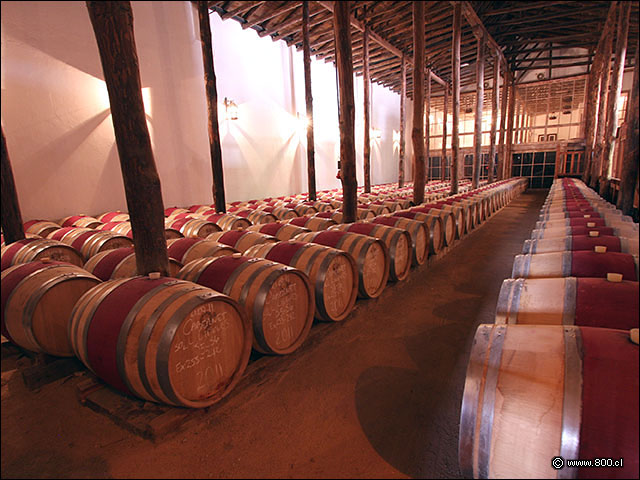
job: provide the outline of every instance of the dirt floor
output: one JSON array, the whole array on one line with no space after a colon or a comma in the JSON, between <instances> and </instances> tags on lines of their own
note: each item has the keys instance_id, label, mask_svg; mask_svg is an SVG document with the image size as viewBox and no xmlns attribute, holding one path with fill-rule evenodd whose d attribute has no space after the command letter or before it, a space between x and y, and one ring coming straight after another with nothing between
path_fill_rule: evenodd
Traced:
<instances>
[{"instance_id":1,"label":"dirt floor","mask_svg":"<svg viewBox=\"0 0 640 480\"><path fill-rule=\"evenodd\" d=\"M205 410L164 409L182 415L178 426L152 440L132 432L131 419L153 417L157 407L123 397L105 388L97 391L121 403L98 413L80 402L78 393L88 381L85 368L34 390L27 389L23 373L32 360L3 348L1 410L1 478L460 478L457 453L460 408L469 353L477 324L493 322L498 293L503 279L511 276L512 261L533 229L547 191L527 191L455 245L443 257L413 270L407 281L389 285L378 299L357 302L357 308L344 322L314 324L308 339L295 353L282 357L254 356L242 380L225 399ZM134 409L124 416L121 406L134 404Z\"/></svg>"}]
</instances>

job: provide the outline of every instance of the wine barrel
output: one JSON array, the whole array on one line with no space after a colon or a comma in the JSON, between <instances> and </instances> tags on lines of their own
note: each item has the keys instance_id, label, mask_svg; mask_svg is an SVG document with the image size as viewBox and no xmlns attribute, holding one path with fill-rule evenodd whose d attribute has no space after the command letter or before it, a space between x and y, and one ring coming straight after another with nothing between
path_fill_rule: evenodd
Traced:
<instances>
[{"instance_id":1,"label":"wine barrel","mask_svg":"<svg viewBox=\"0 0 640 480\"><path fill-rule=\"evenodd\" d=\"M164 215L169 218L182 213L192 213L187 209L176 207L169 207L164 210Z\"/></svg>"},{"instance_id":2,"label":"wine barrel","mask_svg":"<svg viewBox=\"0 0 640 480\"><path fill-rule=\"evenodd\" d=\"M114 211L110 212L106 212L96 217L100 222L106 223L111 222L126 221L130 221L130 217L128 213L126 213L119 211Z\"/></svg>"},{"instance_id":3,"label":"wine barrel","mask_svg":"<svg viewBox=\"0 0 640 480\"><path fill-rule=\"evenodd\" d=\"M467 217L463 210L463 207L459 205L441 204L430 208L429 213L440 215L446 215L450 214L453 218L454 239L461 239L467 232L466 221L467 223Z\"/></svg>"},{"instance_id":4,"label":"wine barrel","mask_svg":"<svg viewBox=\"0 0 640 480\"><path fill-rule=\"evenodd\" d=\"M480 325L476 331L468 365L461 409L459 439L459 461L462 475L470 478L638 478L638 395L639 389L638 346L629 340L629 331L603 328L553 325ZM557 470L551 465L556 456L565 459L624 459L619 468L566 468Z\"/></svg>"},{"instance_id":5,"label":"wine barrel","mask_svg":"<svg viewBox=\"0 0 640 480\"><path fill-rule=\"evenodd\" d=\"M412 264L418 266L423 264L427 261L429 249L429 233L427 225L422 222L400 217L380 216L371 220L372 223L394 227L402 229L409 233L411 238L412 256Z\"/></svg>"},{"instance_id":6,"label":"wine barrel","mask_svg":"<svg viewBox=\"0 0 640 480\"><path fill-rule=\"evenodd\" d=\"M312 205L301 203L287 203L283 206L286 208L291 209L296 213L296 216L314 215L319 211Z\"/></svg>"},{"instance_id":7,"label":"wine barrel","mask_svg":"<svg viewBox=\"0 0 640 480\"><path fill-rule=\"evenodd\" d=\"M517 255L514 261L512 273L512 278L533 278L566 277L572 276L579 277L589 277L606 278L608 273L622 274L624 280L637 281L638 258L625 253L609 252L574 251L572 252L556 252L536 254Z\"/></svg>"},{"instance_id":8,"label":"wine barrel","mask_svg":"<svg viewBox=\"0 0 640 480\"><path fill-rule=\"evenodd\" d=\"M306 274L300 270L275 262L235 254L231 256L198 259L186 264L180 272L178 278L191 281L228 295L244 306L253 326L253 346L258 352L269 354L289 354L299 348L307 337L314 319L314 295L312 286Z\"/></svg>"},{"instance_id":9,"label":"wine barrel","mask_svg":"<svg viewBox=\"0 0 640 480\"><path fill-rule=\"evenodd\" d=\"M331 218L325 218L318 216L301 216L290 220L286 223L299 227L305 228L315 232L328 229L330 227L337 224L337 222Z\"/></svg>"},{"instance_id":10,"label":"wine barrel","mask_svg":"<svg viewBox=\"0 0 640 480\"><path fill-rule=\"evenodd\" d=\"M590 227L582 226L568 227L564 227L560 227L539 229L533 229L531 236L532 239L563 237L570 235L587 235L591 236L610 235L621 237L625 237L638 238L638 232L631 228L615 227Z\"/></svg>"},{"instance_id":11,"label":"wine barrel","mask_svg":"<svg viewBox=\"0 0 640 480\"><path fill-rule=\"evenodd\" d=\"M496 311L496 324L562 324L624 329L639 328L639 319L638 282L627 281L613 282L600 278L587 278L566 277L562 278L505 279L500 290Z\"/></svg>"},{"instance_id":12,"label":"wine barrel","mask_svg":"<svg viewBox=\"0 0 640 480\"><path fill-rule=\"evenodd\" d=\"M133 247L124 247L122 248L107 250L94 255L85 263L83 268L103 281L124 278L129 278L139 275L137 269L135 252ZM184 264L170 257L169 260L169 276L175 277Z\"/></svg>"},{"instance_id":13,"label":"wine barrel","mask_svg":"<svg viewBox=\"0 0 640 480\"><path fill-rule=\"evenodd\" d=\"M95 218L85 215L74 215L65 217L56 222L62 227L68 227L75 226L73 227L95 228L104 223Z\"/></svg>"},{"instance_id":14,"label":"wine barrel","mask_svg":"<svg viewBox=\"0 0 640 480\"><path fill-rule=\"evenodd\" d=\"M319 201L312 202L312 206L320 213L321 212L331 211L335 208L328 202L322 201L317 200Z\"/></svg>"},{"instance_id":15,"label":"wine barrel","mask_svg":"<svg viewBox=\"0 0 640 480\"><path fill-rule=\"evenodd\" d=\"M82 268L68 263L51 261L34 261L27 263L14 265L2 271L1 280L1 291L2 333L15 344L27 350L45 353L56 356L74 356L67 335L69 317L76 302L86 291L100 283L99 279Z\"/></svg>"},{"instance_id":16,"label":"wine barrel","mask_svg":"<svg viewBox=\"0 0 640 480\"><path fill-rule=\"evenodd\" d=\"M223 231L242 229L246 229L252 225L251 221L245 218L235 215L231 214L219 213L213 213L209 214L204 214L203 217L208 221L215 222Z\"/></svg>"},{"instance_id":17,"label":"wine barrel","mask_svg":"<svg viewBox=\"0 0 640 480\"><path fill-rule=\"evenodd\" d=\"M385 288L389 274L389 256L386 246L382 241L361 234L333 230L305 233L296 236L293 240L304 242L310 242L342 250L350 254L356 262L359 277L358 290L360 298L377 298Z\"/></svg>"},{"instance_id":18,"label":"wine barrel","mask_svg":"<svg viewBox=\"0 0 640 480\"><path fill-rule=\"evenodd\" d=\"M164 224L166 228L172 228L178 230L186 237L196 237L205 238L212 233L223 231L216 223L196 218L179 218L181 219L170 220Z\"/></svg>"},{"instance_id":19,"label":"wine barrel","mask_svg":"<svg viewBox=\"0 0 640 480\"><path fill-rule=\"evenodd\" d=\"M88 291L78 301L71 315L68 332L72 347L77 357L97 376L119 391L154 402L194 408L207 407L224 397L235 386L248 364L252 339L251 327L243 309L234 299L193 283L172 278L149 275L108 281Z\"/></svg>"},{"instance_id":20,"label":"wine barrel","mask_svg":"<svg viewBox=\"0 0 640 480\"><path fill-rule=\"evenodd\" d=\"M369 203L367 206L368 209L374 212L375 216L388 214L392 211L387 205L374 203Z\"/></svg>"},{"instance_id":21,"label":"wine barrel","mask_svg":"<svg viewBox=\"0 0 640 480\"><path fill-rule=\"evenodd\" d=\"M622 238L615 236L600 235L596 236L582 235L584 236L572 236L543 239L531 239L525 240L522 252L532 254L565 251L593 250L597 246L602 246L606 248L606 251L627 253L637 256L639 255L638 243L638 238Z\"/></svg>"},{"instance_id":22,"label":"wine barrel","mask_svg":"<svg viewBox=\"0 0 640 480\"><path fill-rule=\"evenodd\" d=\"M254 245L262 243L273 243L278 242L277 238L268 235L253 231L241 230L237 230L233 231L221 232L214 233L208 236L206 239L228 245L232 247L239 252L243 253L248 249Z\"/></svg>"},{"instance_id":23,"label":"wine barrel","mask_svg":"<svg viewBox=\"0 0 640 480\"><path fill-rule=\"evenodd\" d=\"M630 221L625 220L624 217L615 217L611 218L567 218L555 220L541 221L536 222L536 229L547 228L553 228L571 226L585 226L590 228L607 226L621 228L630 228L637 231L638 229L637 225Z\"/></svg>"},{"instance_id":24,"label":"wine barrel","mask_svg":"<svg viewBox=\"0 0 640 480\"><path fill-rule=\"evenodd\" d=\"M438 216L403 210L392 214L391 217L404 218L417 221L424 223L429 233L429 253L436 255L443 249L445 242L445 231L442 219Z\"/></svg>"},{"instance_id":25,"label":"wine barrel","mask_svg":"<svg viewBox=\"0 0 640 480\"><path fill-rule=\"evenodd\" d=\"M198 237L184 237L186 238L175 239L167 241L167 248L169 257L184 265L194 260L205 257L216 257L220 256L231 255L239 251L229 245L210 240L206 240Z\"/></svg>"},{"instance_id":26,"label":"wine barrel","mask_svg":"<svg viewBox=\"0 0 640 480\"><path fill-rule=\"evenodd\" d=\"M405 230L380 224L368 223L360 223L345 224L337 225L329 228L329 230L338 230L365 235L376 238L384 242L387 248L389 255L389 278L395 282L403 280L407 278L410 272L412 251L410 235Z\"/></svg>"},{"instance_id":27,"label":"wine barrel","mask_svg":"<svg viewBox=\"0 0 640 480\"><path fill-rule=\"evenodd\" d=\"M294 209L281 206L265 206L267 205L259 207L260 210L273 215L279 220L285 220L294 218L298 217L298 213Z\"/></svg>"},{"instance_id":28,"label":"wine barrel","mask_svg":"<svg viewBox=\"0 0 640 480\"><path fill-rule=\"evenodd\" d=\"M61 228L61 226L56 223L50 221L42 220L32 220L24 223L23 227L25 234L30 233L45 238L51 233Z\"/></svg>"},{"instance_id":29,"label":"wine barrel","mask_svg":"<svg viewBox=\"0 0 640 480\"><path fill-rule=\"evenodd\" d=\"M314 215L314 217L319 218L328 219L333 220L334 224L338 224L342 223L343 215L342 211L336 210L331 210L327 211L323 211L318 213Z\"/></svg>"},{"instance_id":30,"label":"wine barrel","mask_svg":"<svg viewBox=\"0 0 640 480\"><path fill-rule=\"evenodd\" d=\"M423 207L412 207L409 211L413 213L420 214L415 217L420 220L424 220L427 218L422 215L431 215L439 217L442 222L442 227L444 231L444 246L450 246L455 239L456 231L456 227L455 218L452 212L446 212L438 210L431 206L425 206ZM395 215L402 212L397 212Z\"/></svg>"},{"instance_id":31,"label":"wine barrel","mask_svg":"<svg viewBox=\"0 0 640 480\"><path fill-rule=\"evenodd\" d=\"M288 223L280 222L271 222L273 223L255 225L247 228L247 230L262 233L276 238L281 241L291 240L292 238L301 233L310 232L310 229L293 225Z\"/></svg>"},{"instance_id":32,"label":"wine barrel","mask_svg":"<svg viewBox=\"0 0 640 480\"><path fill-rule=\"evenodd\" d=\"M52 231L47 237L49 239L56 240L70 245L76 236L84 232L88 232L97 231L99 230L82 227L77 227L71 226L69 227L62 227L57 230Z\"/></svg>"},{"instance_id":33,"label":"wine barrel","mask_svg":"<svg viewBox=\"0 0 640 480\"><path fill-rule=\"evenodd\" d=\"M109 231L103 231L95 230L80 233L71 240L68 234L63 240L66 244L68 240L73 248L80 252L85 262L94 255L103 251L107 250L133 246L132 240L125 236Z\"/></svg>"},{"instance_id":34,"label":"wine barrel","mask_svg":"<svg viewBox=\"0 0 640 480\"><path fill-rule=\"evenodd\" d=\"M315 315L320 320L337 322L344 320L352 310L355 304L358 287L358 278L357 267L353 258L348 254L340 250L315 244L292 241L258 244L248 250L245 255L251 257L263 258L299 269L305 272L309 278L314 288L315 307Z\"/></svg>"},{"instance_id":35,"label":"wine barrel","mask_svg":"<svg viewBox=\"0 0 640 480\"><path fill-rule=\"evenodd\" d=\"M233 213L238 216L248 219L252 224L261 224L274 222L279 220L274 215L269 213L258 210L246 209L241 209L234 212Z\"/></svg>"},{"instance_id":36,"label":"wine barrel","mask_svg":"<svg viewBox=\"0 0 640 480\"><path fill-rule=\"evenodd\" d=\"M82 268L83 262L81 254L74 248L60 241L48 239L26 238L1 247L0 257L1 271L13 265L30 262L47 258L55 261L66 262Z\"/></svg>"}]
</instances>

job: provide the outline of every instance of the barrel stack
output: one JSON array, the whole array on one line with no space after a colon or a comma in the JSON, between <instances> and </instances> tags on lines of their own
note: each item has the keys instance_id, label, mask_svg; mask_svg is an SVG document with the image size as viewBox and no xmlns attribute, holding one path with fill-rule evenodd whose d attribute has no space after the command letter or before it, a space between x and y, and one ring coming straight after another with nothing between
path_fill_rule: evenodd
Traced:
<instances>
[{"instance_id":1,"label":"barrel stack","mask_svg":"<svg viewBox=\"0 0 640 480\"><path fill-rule=\"evenodd\" d=\"M495 324L481 324L476 332L469 360L460 417L459 452L460 467L465 476L481 478L528 476L542 478L591 478L595 469L567 464L567 460L596 459L604 469L596 470L610 478L638 477L638 443L639 364L638 336L639 314L637 225L579 180L566 178L554 181L530 240L525 241L522 255L516 255L511 278L504 280L497 302ZM511 461L517 455L517 465Z\"/></svg>"}]
</instances>

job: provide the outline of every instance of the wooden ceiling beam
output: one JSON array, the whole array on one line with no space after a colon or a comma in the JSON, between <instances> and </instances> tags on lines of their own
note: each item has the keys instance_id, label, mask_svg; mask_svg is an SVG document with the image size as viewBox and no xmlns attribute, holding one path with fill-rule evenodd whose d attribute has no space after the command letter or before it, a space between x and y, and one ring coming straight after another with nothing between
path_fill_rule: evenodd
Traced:
<instances>
[{"instance_id":1,"label":"wooden ceiling beam","mask_svg":"<svg viewBox=\"0 0 640 480\"><path fill-rule=\"evenodd\" d=\"M235 16L240 16L252 9L260 6L267 2L263 1L257 2L248 2L244 3L239 7L232 10L227 11L220 15L223 20L231 18Z\"/></svg>"},{"instance_id":2,"label":"wooden ceiling beam","mask_svg":"<svg viewBox=\"0 0 640 480\"><path fill-rule=\"evenodd\" d=\"M256 10L251 16L255 15L259 17L251 21L246 17L247 23L241 24L242 28L244 29L259 25L292 10L294 10L301 6L300 4L296 4L292 2L285 2L288 4L283 7L280 7L263 16L262 15L258 16ZM295 11L290 14L295 16ZM261 27L266 30L266 25Z\"/></svg>"},{"instance_id":3,"label":"wooden ceiling beam","mask_svg":"<svg viewBox=\"0 0 640 480\"><path fill-rule=\"evenodd\" d=\"M488 46L499 55L501 61L505 63L505 68L508 68L506 60L502 51L502 48L488 31L485 26L476 13L470 2L465 0L461 2L462 13L469 24L474 30L475 38L481 38L484 34ZM455 5L460 2L452 1L451 3Z\"/></svg>"},{"instance_id":4,"label":"wooden ceiling beam","mask_svg":"<svg viewBox=\"0 0 640 480\"><path fill-rule=\"evenodd\" d=\"M524 11L533 9L546 8L556 5L571 3L574 2L562 1L553 1L551 2L545 2L543 4L536 2L527 2L524 6L512 7L490 11L485 12L483 15L486 16L493 16L505 14L509 14Z\"/></svg>"},{"instance_id":5,"label":"wooden ceiling beam","mask_svg":"<svg viewBox=\"0 0 640 480\"><path fill-rule=\"evenodd\" d=\"M403 52L399 49L373 31L371 31L370 36L371 40L386 48L397 56L402 58ZM351 25L360 31L364 31L364 26L361 21L359 21L352 16L351 17ZM326 1L318 1L318 3L327 9L333 12L333 3ZM446 84L446 82L433 72L431 72L431 78L437 82L442 84Z\"/></svg>"},{"instance_id":6,"label":"wooden ceiling beam","mask_svg":"<svg viewBox=\"0 0 640 480\"><path fill-rule=\"evenodd\" d=\"M572 16L565 9L556 13L545 12L541 15L508 20L502 20L498 23L502 26L515 25L519 27L525 24L533 23L541 21L542 22L557 18L568 18ZM597 11L602 12L604 8L600 5L580 9L576 12L576 16L582 16L588 13ZM545 9L544 2L540 2L540 8ZM534 5L536 2L532 2Z\"/></svg>"}]
</instances>

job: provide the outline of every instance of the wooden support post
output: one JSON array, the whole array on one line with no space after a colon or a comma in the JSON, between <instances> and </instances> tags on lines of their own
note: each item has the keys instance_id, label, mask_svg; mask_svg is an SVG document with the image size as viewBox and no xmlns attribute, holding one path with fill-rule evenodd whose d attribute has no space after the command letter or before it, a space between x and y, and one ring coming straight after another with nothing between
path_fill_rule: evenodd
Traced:
<instances>
[{"instance_id":1,"label":"wooden support post","mask_svg":"<svg viewBox=\"0 0 640 480\"><path fill-rule=\"evenodd\" d=\"M631 2L619 2L618 11L619 9L616 37L615 62L611 77L611 86L607 103L607 121L605 135L605 142L603 147L602 162L600 173L599 185L600 195L604 196L608 189L608 187L616 141L616 133L618 125L618 102L621 92L624 69L627 47L627 39L629 27L629 20L631 9Z\"/></svg>"},{"instance_id":2,"label":"wooden support post","mask_svg":"<svg viewBox=\"0 0 640 480\"><path fill-rule=\"evenodd\" d=\"M137 270L142 276L156 271L168 275L168 257L165 237L164 212L160 180L158 176L151 146L142 96L140 75L134 35L132 9L129 1L87 1L87 6L97 43L109 97L116 142L120 160L135 249Z\"/></svg>"},{"instance_id":3,"label":"wooden support post","mask_svg":"<svg viewBox=\"0 0 640 480\"><path fill-rule=\"evenodd\" d=\"M405 137L405 127L406 93L406 63L404 53L401 58L401 81L400 104L400 135L398 177L398 187L401 188L404 186L404 169L405 147L406 138Z\"/></svg>"},{"instance_id":4,"label":"wooden support post","mask_svg":"<svg viewBox=\"0 0 640 480\"><path fill-rule=\"evenodd\" d=\"M598 110L598 119L596 127L594 153L590 173L589 186L594 189L599 180L599 174L602 162L603 145L605 140L606 114L606 110L610 81L611 59L613 40L613 36L615 28L610 28L606 33L603 42L603 63L600 94ZM615 12L618 4L613 1L610 7L610 11ZM613 24L615 24L615 13L612 15L614 19Z\"/></svg>"},{"instance_id":5,"label":"wooden support post","mask_svg":"<svg viewBox=\"0 0 640 480\"><path fill-rule=\"evenodd\" d=\"M476 101L475 116L474 147L475 153L474 155L472 175L472 189L478 188L480 176L482 151L482 120L484 92L484 75L485 41L484 35L481 35L477 41L476 74Z\"/></svg>"},{"instance_id":6,"label":"wooden support post","mask_svg":"<svg viewBox=\"0 0 640 480\"><path fill-rule=\"evenodd\" d=\"M1 191L0 189L1 203L0 207L1 215L1 224L6 245L25 238L23 227L23 223L14 178L3 128L2 129L1 162L0 176Z\"/></svg>"},{"instance_id":7,"label":"wooden support post","mask_svg":"<svg viewBox=\"0 0 640 480\"><path fill-rule=\"evenodd\" d=\"M631 215L633 208L634 193L638 183L639 165L639 146L640 142L639 135L639 61L640 43L636 40L635 64L634 68L632 86L627 103L626 121L627 127L627 136L623 152L622 169L620 177L620 191L617 201L617 207L626 215Z\"/></svg>"},{"instance_id":8,"label":"wooden support post","mask_svg":"<svg viewBox=\"0 0 640 480\"><path fill-rule=\"evenodd\" d=\"M497 121L499 105L499 88L500 66L500 60L498 55L494 55L494 61L493 80L492 101L491 127L490 138L490 144L488 168L488 174L487 183L493 183L494 179L494 175L496 148Z\"/></svg>"},{"instance_id":9,"label":"wooden support post","mask_svg":"<svg viewBox=\"0 0 640 480\"><path fill-rule=\"evenodd\" d=\"M303 14L302 28L303 42L303 57L305 84L305 96L307 123L307 162L308 184L308 193L310 201L316 201L315 159L314 136L313 109L313 105L311 71L311 63L309 33L309 2L304 0L302 8Z\"/></svg>"},{"instance_id":10,"label":"wooden support post","mask_svg":"<svg viewBox=\"0 0 640 480\"><path fill-rule=\"evenodd\" d=\"M585 125L584 129L585 143L585 167L583 173L582 180L588 184L591 169L594 146L596 121L598 114L599 99L601 94L601 73L603 62L601 55L602 51L598 51L595 56L591 71L588 78L588 82L585 111Z\"/></svg>"},{"instance_id":11,"label":"wooden support post","mask_svg":"<svg viewBox=\"0 0 640 480\"><path fill-rule=\"evenodd\" d=\"M414 54L413 83L413 123L412 134L413 156L413 169L414 173L413 186L413 203L418 205L424 202L425 178L424 135L424 81L425 59L425 32L424 9L424 2L418 1L412 2L413 8L413 50Z\"/></svg>"},{"instance_id":12,"label":"wooden support post","mask_svg":"<svg viewBox=\"0 0 640 480\"><path fill-rule=\"evenodd\" d=\"M334 4L333 18L336 50L336 64L338 76L339 90L340 132L340 146L341 178L343 189L343 223L351 223L356 221L357 197L357 183L355 165L355 142L354 138L355 108L354 96L350 20L350 1L341 1Z\"/></svg>"},{"instance_id":13,"label":"wooden support post","mask_svg":"<svg viewBox=\"0 0 640 480\"><path fill-rule=\"evenodd\" d=\"M497 172L498 180L506 179L507 152L506 149L507 125L507 116L508 98L509 86L507 69L505 64L505 70L503 78L501 110L500 133L499 141L500 147Z\"/></svg>"},{"instance_id":14,"label":"wooden support post","mask_svg":"<svg viewBox=\"0 0 640 480\"><path fill-rule=\"evenodd\" d=\"M427 68L427 74L425 80L426 84L425 119L425 136L424 134L425 155L426 181L429 181L431 176L430 147L430 121L431 99L431 76L430 74L431 70Z\"/></svg>"},{"instance_id":15,"label":"wooden support post","mask_svg":"<svg viewBox=\"0 0 640 480\"><path fill-rule=\"evenodd\" d=\"M596 160L597 152L597 140L599 119L603 112L600 108L602 100L606 100L606 92L604 89L604 66L610 64L610 58L611 52L605 53L605 45L616 19L615 1L610 7L606 22L599 41L596 48L594 62L591 68L587 93L587 99L585 115L585 167L582 178L586 185L590 183Z\"/></svg>"},{"instance_id":16,"label":"wooden support post","mask_svg":"<svg viewBox=\"0 0 640 480\"><path fill-rule=\"evenodd\" d=\"M212 37L210 27L208 1L199 1L198 6L200 37L203 59L205 88L207 100L208 120L208 133L209 139L213 181L212 186L212 192L217 212L226 212L226 207L222 159L221 144L218 122L218 108L216 80L213 58L212 43Z\"/></svg>"},{"instance_id":17,"label":"wooden support post","mask_svg":"<svg viewBox=\"0 0 640 480\"><path fill-rule=\"evenodd\" d=\"M448 91L446 87L444 89L443 104L443 125L441 163L441 181L445 182L446 178L447 156L447 150L446 146L447 142L447 125L448 103Z\"/></svg>"},{"instance_id":18,"label":"wooden support post","mask_svg":"<svg viewBox=\"0 0 640 480\"><path fill-rule=\"evenodd\" d=\"M459 164L459 128L460 106L460 63L461 23L461 6L459 2L455 2L453 9L453 29L452 52L453 105L452 157L451 166L451 186L450 195L458 194Z\"/></svg>"},{"instance_id":19,"label":"wooden support post","mask_svg":"<svg viewBox=\"0 0 640 480\"><path fill-rule=\"evenodd\" d=\"M516 94L515 79L513 75L510 75L510 83L508 97L509 108L508 108L506 141L505 170L505 174L504 178L511 178L512 174L512 149L514 132L513 132L515 116L515 106Z\"/></svg>"},{"instance_id":20,"label":"wooden support post","mask_svg":"<svg viewBox=\"0 0 640 480\"><path fill-rule=\"evenodd\" d=\"M371 146L370 137L370 86L369 61L369 50L368 46L369 40L369 28L365 18L365 29L363 33L363 92L364 106L363 110L364 114L364 142L363 149L364 159L363 163L364 167L364 192L371 193L370 168ZM365 8L365 16L366 18L366 6Z\"/></svg>"}]
</instances>

